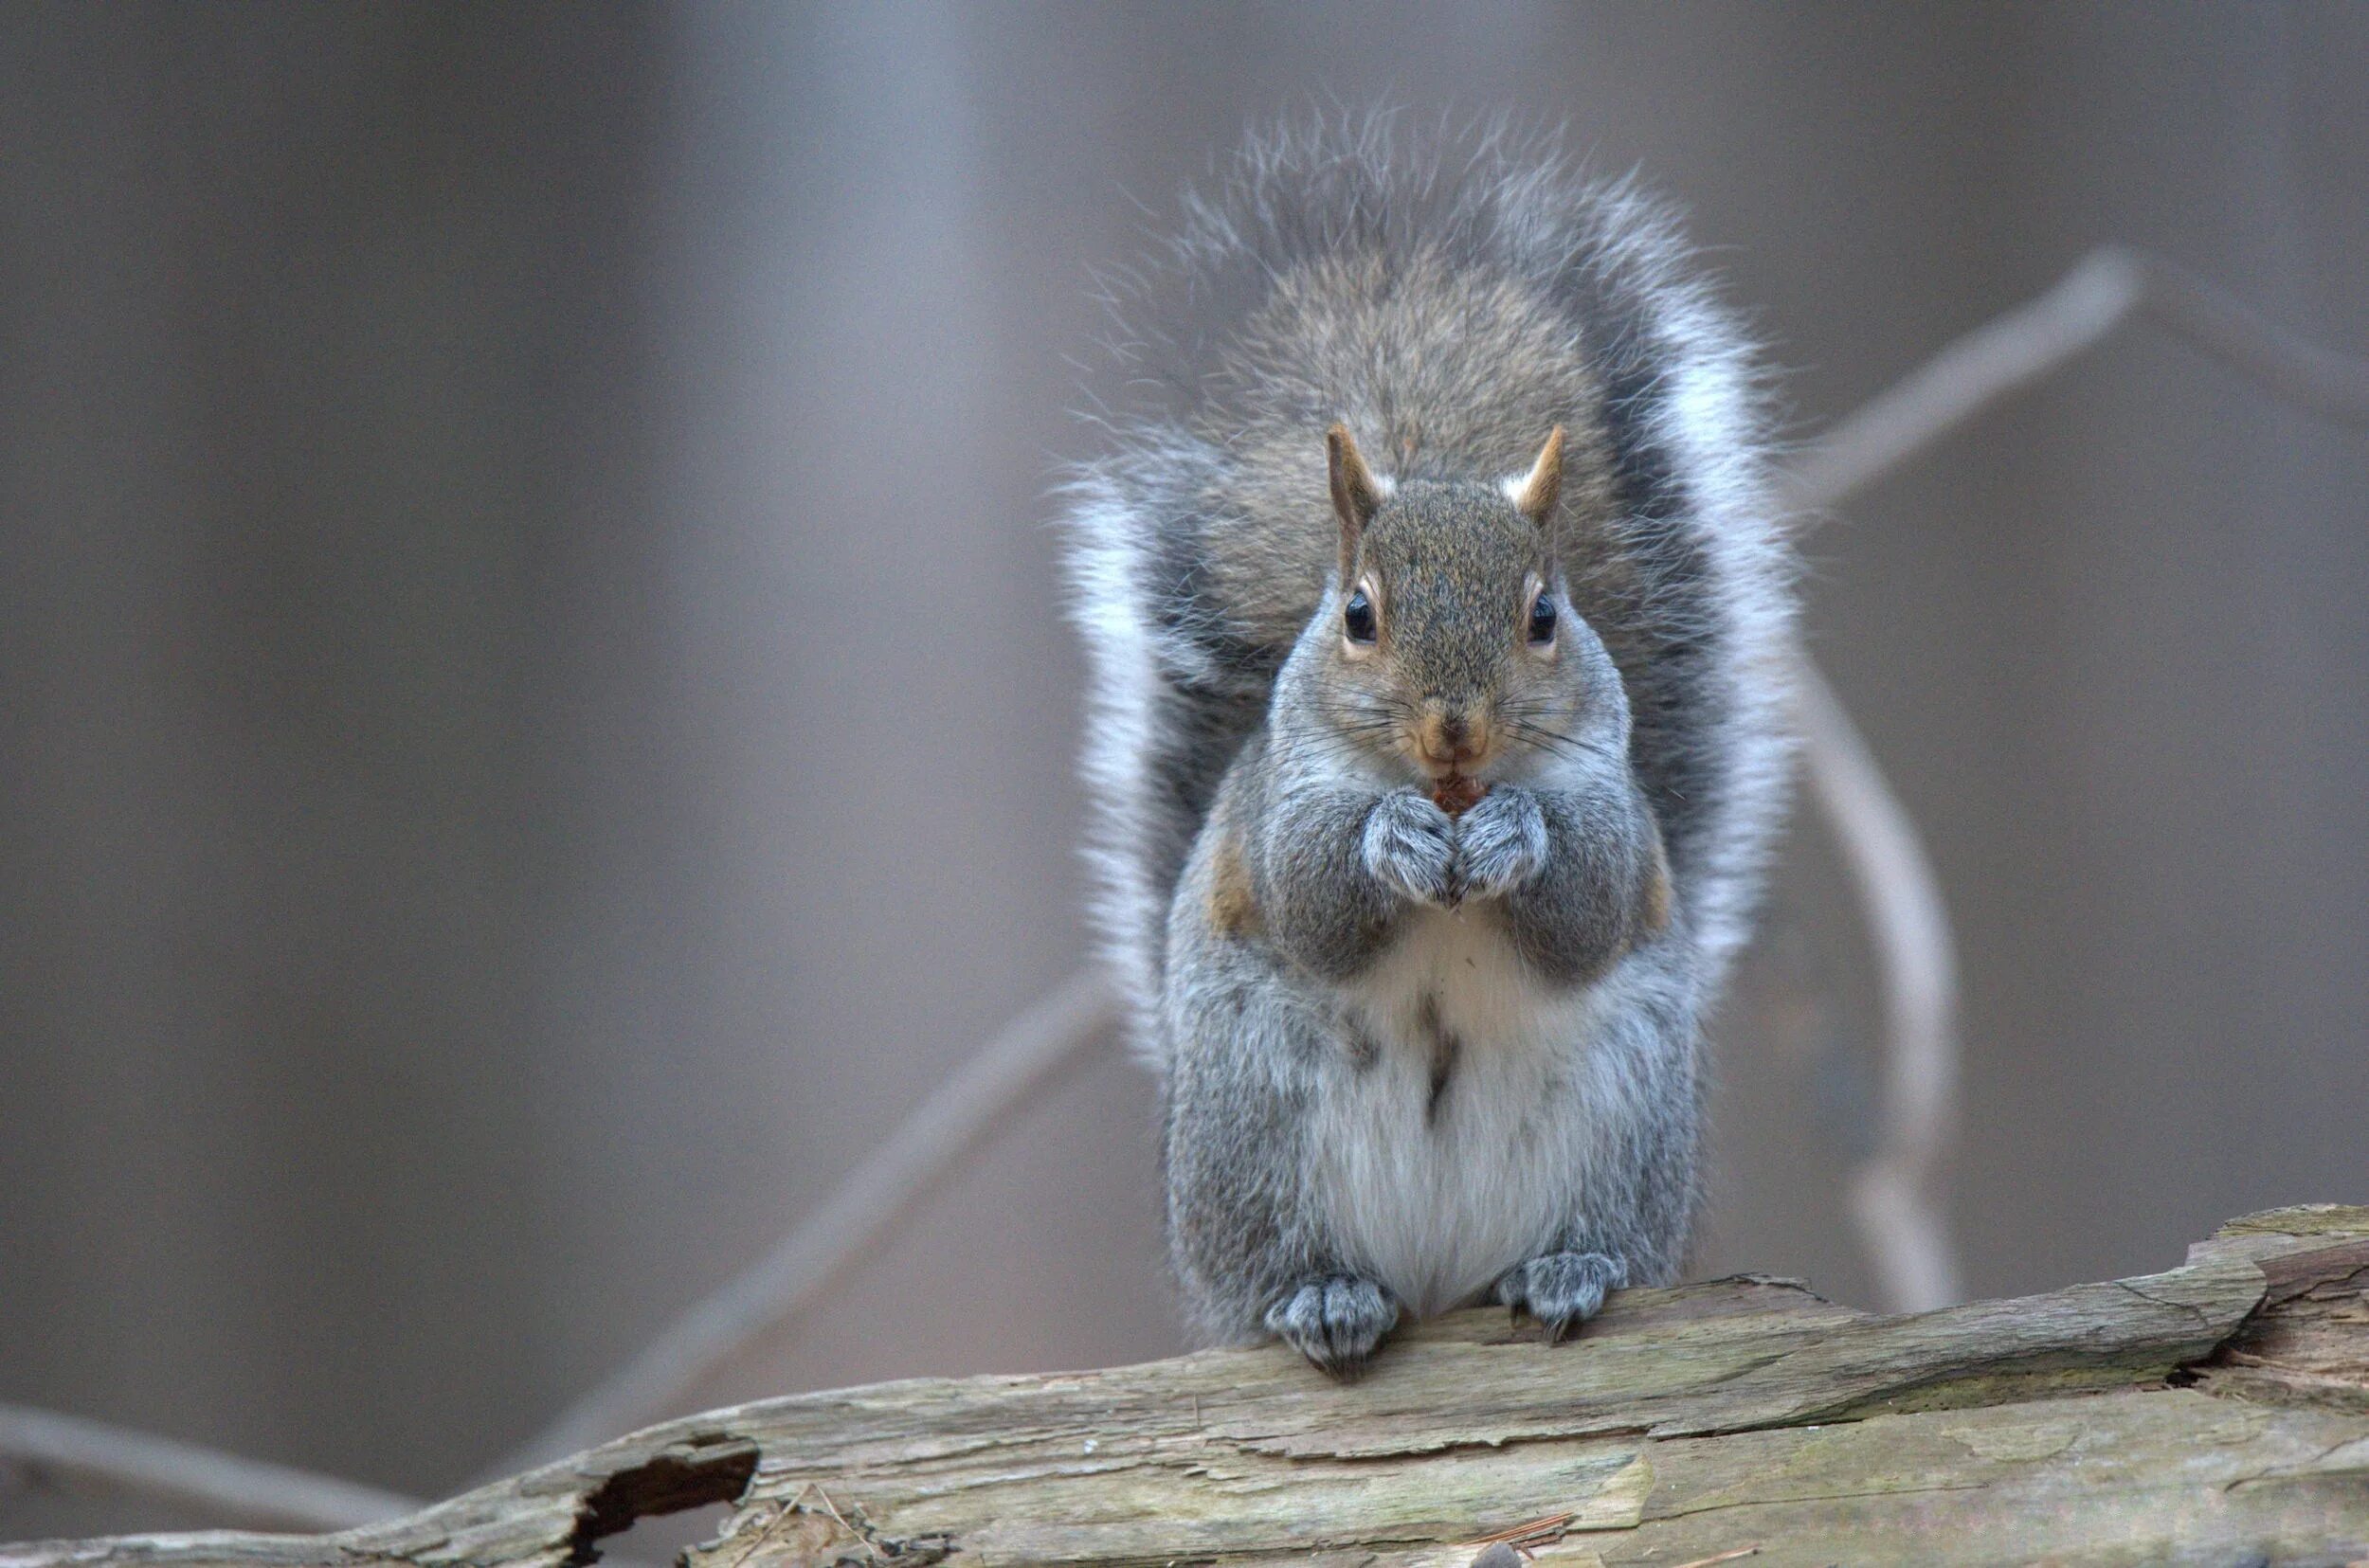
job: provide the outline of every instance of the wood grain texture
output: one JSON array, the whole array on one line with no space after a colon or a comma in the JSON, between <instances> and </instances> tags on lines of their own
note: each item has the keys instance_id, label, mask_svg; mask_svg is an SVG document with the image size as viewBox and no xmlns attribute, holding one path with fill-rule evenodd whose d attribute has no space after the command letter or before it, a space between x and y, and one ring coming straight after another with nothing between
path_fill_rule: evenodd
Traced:
<instances>
[{"instance_id":1,"label":"wood grain texture","mask_svg":"<svg viewBox=\"0 0 2369 1568\"><path fill-rule=\"evenodd\" d=\"M1491 1538L1510 1539L1543 1565L1680 1564L1752 1549L1752 1563L2349 1563L2369 1554L2369 1213L2313 1207L2234 1221L2169 1272L1902 1317L1863 1314L1763 1277L1621 1293L1579 1341L1553 1347L1495 1313L1461 1313L1405 1335L1360 1383L1336 1387L1278 1348L1207 1352L1157 1363L1065 1375L910 1381L770 1400L672 1422L389 1523L327 1537L177 1536L0 1548L0 1568L148 1563L522 1568L594 1561L600 1540L647 1514L716 1501L735 1505L719 1537L689 1554L695 1568L1048 1564L1284 1563L1463 1568Z\"/></svg>"}]
</instances>

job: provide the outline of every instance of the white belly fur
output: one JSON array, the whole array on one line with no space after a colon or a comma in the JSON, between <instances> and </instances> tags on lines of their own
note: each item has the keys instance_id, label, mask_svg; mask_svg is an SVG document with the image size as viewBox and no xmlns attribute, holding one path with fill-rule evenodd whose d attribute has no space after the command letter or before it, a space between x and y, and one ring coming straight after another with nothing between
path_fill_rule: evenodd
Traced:
<instances>
[{"instance_id":1,"label":"white belly fur","mask_svg":"<svg viewBox=\"0 0 2369 1568\"><path fill-rule=\"evenodd\" d=\"M1487 911L1424 910L1347 998L1349 1013L1380 1048L1377 1060L1362 1068L1345 1059L1327 1074L1314 1129L1313 1168L1344 1258L1420 1316L1478 1300L1506 1270L1544 1250L1567 1219L1600 1122L1588 1113L1586 1043L1600 1005L1600 987L1550 991L1532 980ZM1425 1017L1427 995L1440 1029L1460 1044L1435 1118L1429 1112L1437 1036Z\"/></svg>"}]
</instances>

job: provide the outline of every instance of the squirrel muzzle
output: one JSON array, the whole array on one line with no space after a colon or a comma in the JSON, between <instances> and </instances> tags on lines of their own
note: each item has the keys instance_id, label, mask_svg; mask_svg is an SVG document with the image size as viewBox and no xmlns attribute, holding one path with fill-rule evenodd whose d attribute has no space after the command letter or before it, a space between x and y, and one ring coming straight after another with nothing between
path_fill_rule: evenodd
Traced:
<instances>
[{"instance_id":1,"label":"squirrel muzzle","mask_svg":"<svg viewBox=\"0 0 2369 1568\"><path fill-rule=\"evenodd\" d=\"M1413 749L1419 761L1436 775L1476 773L1493 749L1492 727L1485 712L1433 700L1423 703L1413 734Z\"/></svg>"}]
</instances>

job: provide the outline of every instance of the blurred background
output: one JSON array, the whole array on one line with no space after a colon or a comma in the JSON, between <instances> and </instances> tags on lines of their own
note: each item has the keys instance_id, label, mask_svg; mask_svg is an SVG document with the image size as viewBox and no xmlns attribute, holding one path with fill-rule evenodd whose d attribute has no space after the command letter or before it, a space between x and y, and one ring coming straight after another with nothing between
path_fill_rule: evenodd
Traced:
<instances>
[{"instance_id":1,"label":"blurred background","mask_svg":"<svg viewBox=\"0 0 2369 1568\"><path fill-rule=\"evenodd\" d=\"M1062 618L1050 483L1094 439L1069 413L1100 329L1090 274L1136 256L1179 190L1258 123L1317 101L1525 113L1673 194L1766 341L1803 437L2107 240L2172 256L2316 342L2369 354L2369 9L2342 6L300 6L16 3L0 22L0 1395L418 1492L449 1491L529 1433L814 1205L953 1065L1078 962L1078 650ZM1931 840L1964 949L1966 1074L1952 1212L1971 1291L1989 1295L2168 1266L2223 1217L2288 1201L2369 1198L2369 440L2285 408L2143 326L1854 503L1808 540L1813 640ZM800 1327L698 1391L699 1404L901 1375L1044 1368L1158 1356L1179 1343L1160 1270L1148 1077L1112 1054L1070 1079ZM1699 1271L1801 1273L1831 1296L1870 1299L1841 1181L1868 1143L1876 1018L1863 937L1829 842L1804 817L1718 1038L1714 1198ZM0 1538L210 1523L158 1505L0 1481Z\"/></svg>"}]
</instances>

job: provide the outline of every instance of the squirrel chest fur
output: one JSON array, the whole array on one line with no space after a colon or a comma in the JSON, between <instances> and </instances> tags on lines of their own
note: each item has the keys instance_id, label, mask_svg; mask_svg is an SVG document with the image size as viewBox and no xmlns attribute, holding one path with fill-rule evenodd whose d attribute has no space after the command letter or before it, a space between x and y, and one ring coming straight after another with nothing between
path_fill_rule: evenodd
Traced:
<instances>
[{"instance_id":1,"label":"squirrel chest fur","mask_svg":"<svg viewBox=\"0 0 2369 1568\"><path fill-rule=\"evenodd\" d=\"M1479 1299L1506 1271L1546 1248L1564 1217L1563 1174L1600 1161L1591 1144L1619 1123L1617 1107L1599 1107L1584 1116L1558 1118L1540 1114L1565 1092L1557 1076L1591 1071L1587 1050L1600 991L1541 985L1487 910L1425 910L1343 1000L1348 1050L1317 1081L1309 1151L1310 1175L1345 1255L1407 1308L1422 1316Z\"/></svg>"},{"instance_id":2,"label":"squirrel chest fur","mask_svg":"<svg viewBox=\"0 0 2369 1568\"><path fill-rule=\"evenodd\" d=\"M1396 148L1375 126L1256 143L1221 191L1193 203L1167 278L1153 270L1130 356L1166 359L1168 393L1130 420L1075 488L1076 583L1096 673L1089 760L1104 927L1162 1089L1169 1249L1189 1318L1212 1341L1279 1336L1329 1372L1355 1372L1402 1317L1494 1298L1564 1335L1623 1284L1667 1281L1680 1269L1696 1199L1701 1020L1744 934L1756 870L1781 798L1781 655L1791 601L1761 466L1759 416L1742 347L1652 207L1625 190L1579 184L1543 154L1506 147Z\"/></svg>"}]
</instances>

